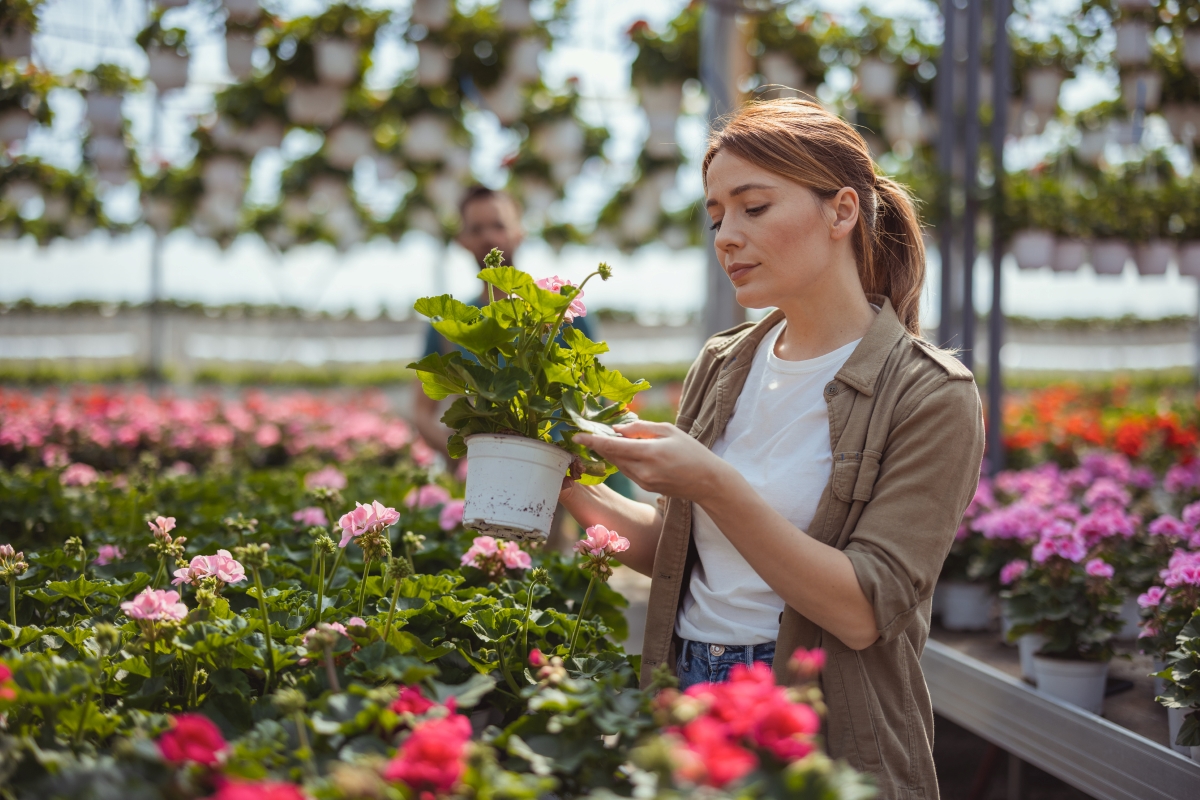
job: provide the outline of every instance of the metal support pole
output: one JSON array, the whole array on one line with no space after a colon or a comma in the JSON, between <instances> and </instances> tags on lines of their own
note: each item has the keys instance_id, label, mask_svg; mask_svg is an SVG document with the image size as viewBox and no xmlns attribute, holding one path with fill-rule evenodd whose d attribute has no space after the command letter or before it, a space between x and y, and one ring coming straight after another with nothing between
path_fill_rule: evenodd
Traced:
<instances>
[{"instance_id":1,"label":"metal support pole","mask_svg":"<svg viewBox=\"0 0 1200 800\"><path fill-rule=\"evenodd\" d=\"M149 326L148 371L151 382L158 384L164 380L164 325L162 304L163 294L162 255L164 237L161 232L155 231L151 251L150 265L149 318ZM156 89L152 113L152 146L155 156L158 157L162 113L161 98Z\"/></svg>"},{"instance_id":2,"label":"metal support pole","mask_svg":"<svg viewBox=\"0 0 1200 800\"><path fill-rule=\"evenodd\" d=\"M1009 0L993 0L994 34L992 67L993 85L993 113L991 125L991 148L994 174L992 222L992 296L988 324L988 402L987 449L989 456L990 474L995 475L1004 468L1005 458L1002 433L1003 417L1003 375L1000 355L1004 334L1004 320L1002 304L1002 260L1006 243L1001 235L1002 227L999 222L1003 213L1004 191L1004 150L1006 138L1009 84L1009 47L1006 24L1009 14Z\"/></svg>"},{"instance_id":3,"label":"metal support pole","mask_svg":"<svg viewBox=\"0 0 1200 800\"><path fill-rule=\"evenodd\" d=\"M979 207L978 182L977 178L980 140L980 125L979 121L982 21L982 0L968 0L968 28L964 138L965 152L965 205L963 219L963 269L962 350L959 358L968 369L974 368L975 328L976 324L974 304L974 264L977 252L976 224Z\"/></svg>"},{"instance_id":4,"label":"metal support pole","mask_svg":"<svg viewBox=\"0 0 1200 800\"><path fill-rule=\"evenodd\" d=\"M953 218L952 183L953 159L955 149L953 76L954 72L954 20L956 9L954 0L943 0L944 39L938 65L937 84L937 104L939 125L938 158L941 192L941 220L939 233L940 275L940 310L937 345L950 346L955 337L953 321L953 261L952 254L954 234Z\"/></svg>"},{"instance_id":5,"label":"metal support pole","mask_svg":"<svg viewBox=\"0 0 1200 800\"><path fill-rule=\"evenodd\" d=\"M713 130L721 117L733 110L737 99L736 76L732 75L731 44L738 35L735 18L737 6L729 0L717 0L706 4L701 24L700 78L709 98L708 120L709 130ZM745 320L744 311L737 305L734 289L716 254L714 244L715 232L709 230L707 214L699 214L704 228L704 239L707 249L706 263L707 291L703 322L705 337L739 324Z\"/></svg>"}]
</instances>

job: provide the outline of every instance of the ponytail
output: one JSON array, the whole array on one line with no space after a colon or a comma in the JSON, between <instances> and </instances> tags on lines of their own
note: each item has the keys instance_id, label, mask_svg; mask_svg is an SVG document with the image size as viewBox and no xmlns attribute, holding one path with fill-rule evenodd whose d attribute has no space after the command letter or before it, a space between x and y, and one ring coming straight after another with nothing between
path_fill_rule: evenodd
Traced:
<instances>
[{"instance_id":1,"label":"ponytail","mask_svg":"<svg viewBox=\"0 0 1200 800\"><path fill-rule=\"evenodd\" d=\"M886 296L902 324L913 336L920 336L919 303L925 277L925 252L919 219L911 196L905 187L889 178L876 175L869 149L861 135L847 122L813 102L793 98L751 102L730 117L724 127L712 134L702 167L705 182L709 164L718 151L727 150L760 167L808 187L820 197L829 198L845 187L854 188L859 197L860 213L853 240L861 284L866 293Z\"/></svg>"}]
</instances>

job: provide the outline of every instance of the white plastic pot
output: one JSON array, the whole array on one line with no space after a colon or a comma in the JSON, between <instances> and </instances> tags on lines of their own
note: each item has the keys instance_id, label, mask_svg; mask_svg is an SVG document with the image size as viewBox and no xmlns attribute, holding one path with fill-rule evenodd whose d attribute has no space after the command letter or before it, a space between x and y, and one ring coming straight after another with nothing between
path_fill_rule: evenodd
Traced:
<instances>
[{"instance_id":1,"label":"white plastic pot","mask_svg":"<svg viewBox=\"0 0 1200 800\"><path fill-rule=\"evenodd\" d=\"M1091 258L1092 267L1097 274L1104 275L1119 275L1123 272L1126 263L1131 256L1131 249L1128 243L1122 240L1112 239L1103 239L1095 242L1092 247Z\"/></svg>"},{"instance_id":2,"label":"white plastic pot","mask_svg":"<svg viewBox=\"0 0 1200 800\"><path fill-rule=\"evenodd\" d=\"M418 52L417 77L418 84L424 87L431 87L443 85L448 81L451 75L453 62L446 55L441 45L435 42L424 40L416 44Z\"/></svg>"},{"instance_id":3,"label":"white plastic pot","mask_svg":"<svg viewBox=\"0 0 1200 800\"><path fill-rule=\"evenodd\" d=\"M238 157L227 155L216 155L203 163L201 170L201 180L205 191L210 194L225 198L235 198L239 205L244 193L247 179L247 165Z\"/></svg>"},{"instance_id":4,"label":"white plastic pot","mask_svg":"<svg viewBox=\"0 0 1200 800\"><path fill-rule=\"evenodd\" d=\"M34 117L22 108L12 108L0 114L0 141L5 143L22 140L27 136L28 132L34 121Z\"/></svg>"},{"instance_id":5,"label":"white plastic pot","mask_svg":"<svg viewBox=\"0 0 1200 800\"><path fill-rule=\"evenodd\" d=\"M147 52L149 66L148 75L160 93L182 88L187 85L188 78L189 56L185 54L180 54L175 49L152 46Z\"/></svg>"},{"instance_id":6,"label":"white plastic pot","mask_svg":"<svg viewBox=\"0 0 1200 800\"><path fill-rule=\"evenodd\" d=\"M658 158L669 158L677 153L676 124L682 109L683 93L682 82L669 81L661 84L649 83L639 83L638 88L641 105L647 116L650 130L645 147L650 156Z\"/></svg>"},{"instance_id":7,"label":"white plastic pot","mask_svg":"<svg viewBox=\"0 0 1200 800\"><path fill-rule=\"evenodd\" d=\"M522 540L543 540L549 535L563 479L573 456L558 447L525 437L488 434L476 434L466 438L469 463L463 517L464 527L499 538Z\"/></svg>"},{"instance_id":8,"label":"white plastic pot","mask_svg":"<svg viewBox=\"0 0 1200 800\"><path fill-rule=\"evenodd\" d=\"M1054 67L1043 67L1029 70L1025 75L1026 96L1031 108L1036 111L1045 112L1052 112L1057 108L1060 89L1064 79L1062 71Z\"/></svg>"},{"instance_id":9,"label":"white plastic pot","mask_svg":"<svg viewBox=\"0 0 1200 800\"><path fill-rule=\"evenodd\" d=\"M1123 625L1122 629L1116 634L1116 638L1126 640L1136 640L1140 631L1139 624L1141 620L1139 607L1134 596L1127 596L1123 601L1119 615Z\"/></svg>"},{"instance_id":10,"label":"white plastic pot","mask_svg":"<svg viewBox=\"0 0 1200 800\"><path fill-rule=\"evenodd\" d=\"M358 77L360 61L360 44L354 40L332 37L319 39L313 42L314 66L319 82L327 86L344 87L351 85Z\"/></svg>"},{"instance_id":11,"label":"white plastic pot","mask_svg":"<svg viewBox=\"0 0 1200 800\"><path fill-rule=\"evenodd\" d=\"M1036 667L1034 660L1035 655L1046 642L1046 636L1036 633L1027 633L1017 639L1017 643L1021 673L1021 677L1036 684L1037 680Z\"/></svg>"},{"instance_id":12,"label":"white plastic pot","mask_svg":"<svg viewBox=\"0 0 1200 800\"><path fill-rule=\"evenodd\" d=\"M1167 708L1168 724L1168 744L1172 749L1181 754L1187 756L1191 756L1191 750L1200 748L1193 748L1183 745L1179 745L1175 744L1177 736L1186 716L1195 709L1175 708Z\"/></svg>"},{"instance_id":13,"label":"white plastic pot","mask_svg":"<svg viewBox=\"0 0 1200 800\"><path fill-rule=\"evenodd\" d=\"M1056 241L1054 235L1049 230L1035 229L1026 229L1017 232L1013 237L1011 245L1011 251L1020 269L1025 270L1039 269L1052 263L1056 248Z\"/></svg>"},{"instance_id":14,"label":"white plastic pot","mask_svg":"<svg viewBox=\"0 0 1200 800\"><path fill-rule=\"evenodd\" d=\"M174 214L174 205L170 199L158 196L144 196L141 201L143 217L147 225L157 232L165 234L170 230Z\"/></svg>"},{"instance_id":15,"label":"white plastic pot","mask_svg":"<svg viewBox=\"0 0 1200 800\"><path fill-rule=\"evenodd\" d=\"M118 138L98 136L88 140L85 149L88 159L92 161L100 171L109 172L126 168L129 162L129 153L124 141Z\"/></svg>"},{"instance_id":16,"label":"white plastic pot","mask_svg":"<svg viewBox=\"0 0 1200 800\"><path fill-rule=\"evenodd\" d=\"M350 208L349 192L345 181L333 175L323 174L317 176L310 181L309 190L308 206L314 213L325 214L337 208Z\"/></svg>"},{"instance_id":17,"label":"white plastic pot","mask_svg":"<svg viewBox=\"0 0 1200 800\"><path fill-rule=\"evenodd\" d=\"M327 159L331 165L340 169L351 170L359 159L370 154L374 148L374 142L371 132L357 122L341 122L327 134L325 145Z\"/></svg>"},{"instance_id":18,"label":"white plastic pot","mask_svg":"<svg viewBox=\"0 0 1200 800\"><path fill-rule=\"evenodd\" d=\"M414 0L409 24L422 26L429 30L440 30L448 24L451 16L451 0Z\"/></svg>"},{"instance_id":19,"label":"white plastic pot","mask_svg":"<svg viewBox=\"0 0 1200 800\"><path fill-rule=\"evenodd\" d=\"M320 84L297 84L287 96L287 112L291 121L300 125L309 125L327 127L338 121L342 116L345 108L346 94L342 87Z\"/></svg>"},{"instance_id":20,"label":"white plastic pot","mask_svg":"<svg viewBox=\"0 0 1200 800\"><path fill-rule=\"evenodd\" d=\"M67 196L60 194L55 194L45 198L42 219L47 222L56 224L65 222L69 218L71 211L71 201Z\"/></svg>"},{"instance_id":21,"label":"white plastic pot","mask_svg":"<svg viewBox=\"0 0 1200 800\"><path fill-rule=\"evenodd\" d=\"M256 44L254 36L248 32L242 31L228 31L225 36L226 50L226 63L231 74L239 80L249 77L253 71L253 55Z\"/></svg>"},{"instance_id":22,"label":"white plastic pot","mask_svg":"<svg viewBox=\"0 0 1200 800\"><path fill-rule=\"evenodd\" d=\"M534 22L529 6L529 0L501 0L498 10L498 15L503 27L508 30L518 30L531 27Z\"/></svg>"},{"instance_id":23,"label":"white plastic pot","mask_svg":"<svg viewBox=\"0 0 1200 800\"><path fill-rule=\"evenodd\" d=\"M20 58L29 58L32 54L32 30L22 25L17 25L9 30L0 30L0 59L13 60Z\"/></svg>"},{"instance_id":24,"label":"white plastic pot","mask_svg":"<svg viewBox=\"0 0 1200 800\"><path fill-rule=\"evenodd\" d=\"M542 39L524 35L516 40L509 51L508 72L516 80L523 83L534 83L540 78L541 72L538 59L540 55L545 49L545 45Z\"/></svg>"},{"instance_id":25,"label":"white plastic pot","mask_svg":"<svg viewBox=\"0 0 1200 800\"><path fill-rule=\"evenodd\" d=\"M1200 29L1190 28L1183 33L1183 60L1186 67L1193 72L1200 72Z\"/></svg>"},{"instance_id":26,"label":"white plastic pot","mask_svg":"<svg viewBox=\"0 0 1200 800\"><path fill-rule=\"evenodd\" d=\"M882 101L895 97L897 84L897 70L895 65L885 62L878 58L870 57L862 60L858 67L857 72L859 83L859 94L864 98L871 101Z\"/></svg>"},{"instance_id":27,"label":"white plastic pot","mask_svg":"<svg viewBox=\"0 0 1200 800\"><path fill-rule=\"evenodd\" d=\"M307 197L300 195L293 194L285 196L281 204L281 215L286 225L290 227L299 227L307 224L313 220L313 214L309 206Z\"/></svg>"},{"instance_id":28,"label":"white plastic pot","mask_svg":"<svg viewBox=\"0 0 1200 800\"><path fill-rule=\"evenodd\" d=\"M1140 108L1144 111L1152 111L1158 108L1161 98L1163 83L1163 77L1161 73L1153 70L1141 70L1134 73L1126 74L1121 77L1122 98L1126 107L1131 113Z\"/></svg>"},{"instance_id":29,"label":"white plastic pot","mask_svg":"<svg viewBox=\"0 0 1200 800\"><path fill-rule=\"evenodd\" d=\"M574 159L580 156L585 145L585 133L580 125L571 117L565 117L537 127L533 132L531 144L534 151L539 157L550 163L564 159Z\"/></svg>"},{"instance_id":30,"label":"white plastic pot","mask_svg":"<svg viewBox=\"0 0 1200 800\"><path fill-rule=\"evenodd\" d=\"M1076 272L1088 259L1088 244L1085 240L1058 237L1055 242L1054 254L1051 267L1055 272Z\"/></svg>"},{"instance_id":31,"label":"white plastic pot","mask_svg":"<svg viewBox=\"0 0 1200 800\"><path fill-rule=\"evenodd\" d=\"M86 93L86 111L85 116L94 134L108 136L119 136L121 132L121 126L123 121L122 108L123 97L117 94L96 91Z\"/></svg>"},{"instance_id":32,"label":"white plastic pot","mask_svg":"<svg viewBox=\"0 0 1200 800\"><path fill-rule=\"evenodd\" d=\"M1060 700L1070 703L1094 714L1102 714L1109 663L1051 658L1035 655L1034 660L1038 691Z\"/></svg>"},{"instance_id":33,"label":"white plastic pot","mask_svg":"<svg viewBox=\"0 0 1200 800\"><path fill-rule=\"evenodd\" d=\"M1178 258L1178 266L1180 274L1186 276L1200 278L1200 241L1189 241L1184 243L1179 247Z\"/></svg>"},{"instance_id":34,"label":"white plastic pot","mask_svg":"<svg viewBox=\"0 0 1200 800\"><path fill-rule=\"evenodd\" d=\"M238 23L251 23L257 20L261 15L261 9L258 0L222 0L222 4L227 12L228 20Z\"/></svg>"},{"instance_id":35,"label":"white plastic pot","mask_svg":"<svg viewBox=\"0 0 1200 800\"><path fill-rule=\"evenodd\" d=\"M1118 64L1122 66L1139 66L1149 63L1150 57L1150 30L1148 24L1141 20L1126 20L1118 23L1115 27L1116 38L1115 57Z\"/></svg>"},{"instance_id":36,"label":"white plastic pot","mask_svg":"<svg viewBox=\"0 0 1200 800\"><path fill-rule=\"evenodd\" d=\"M410 160L420 162L436 161L441 158L449 143L450 137L450 124L443 116L429 112L421 112L409 120L408 129L402 144L403 154Z\"/></svg>"},{"instance_id":37,"label":"white plastic pot","mask_svg":"<svg viewBox=\"0 0 1200 800\"><path fill-rule=\"evenodd\" d=\"M1108 131L1104 129L1086 129L1081 132L1080 144L1076 147L1076 154L1084 161L1093 165L1097 164L1104 153L1109 137Z\"/></svg>"},{"instance_id":38,"label":"white plastic pot","mask_svg":"<svg viewBox=\"0 0 1200 800\"><path fill-rule=\"evenodd\" d=\"M521 94L522 84L510 72L506 72L494 86L481 92L487 106L496 116L501 124L507 126L516 122L520 117L523 110L523 103Z\"/></svg>"},{"instance_id":39,"label":"white plastic pot","mask_svg":"<svg viewBox=\"0 0 1200 800\"><path fill-rule=\"evenodd\" d=\"M778 51L768 51L759 57L759 70L763 77L765 84L784 86L793 89L800 89L804 83L805 73L791 56L784 52Z\"/></svg>"},{"instance_id":40,"label":"white plastic pot","mask_svg":"<svg viewBox=\"0 0 1200 800\"><path fill-rule=\"evenodd\" d=\"M100 168L97 173L97 178L100 183L110 186L119 186L128 183L130 177L130 173L128 167L115 167L111 168Z\"/></svg>"},{"instance_id":41,"label":"white plastic pot","mask_svg":"<svg viewBox=\"0 0 1200 800\"><path fill-rule=\"evenodd\" d=\"M239 132L239 149L248 156L252 157L261 150L267 148L277 148L281 146L284 134L284 127L282 122L274 116L262 116L253 123L249 128L243 129Z\"/></svg>"},{"instance_id":42,"label":"white plastic pot","mask_svg":"<svg viewBox=\"0 0 1200 800\"><path fill-rule=\"evenodd\" d=\"M1154 239L1138 244L1135 250L1135 261L1140 275L1165 275L1169 264L1173 257L1175 248L1172 242L1162 239ZM1136 603L1134 609L1134 615L1136 619Z\"/></svg>"},{"instance_id":43,"label":"white plastic pot","mask_svg":"<svg viewBox=\"0 0 1200 800\"><path fill-rule=\"evenodd\" d=\"M956 631L985 630L990 626L995 598L988 586L964 581L946 581L938 585L937 591L943 594L942 603L942 624L946 629Z\"/></svg>"},{"instance_id":44,"label":"white plastic pot","mask_svg":"<svg viewBox=\"0 0 1200 800\"><path fill-rule=\"evenodd\" d=\"M199 198L194 214L195 218L202 223L210 234L214 234L231 232L237 229L241 207L241 203L231 203L226 196L205 192Z\"/></svg>"}]
</instances>

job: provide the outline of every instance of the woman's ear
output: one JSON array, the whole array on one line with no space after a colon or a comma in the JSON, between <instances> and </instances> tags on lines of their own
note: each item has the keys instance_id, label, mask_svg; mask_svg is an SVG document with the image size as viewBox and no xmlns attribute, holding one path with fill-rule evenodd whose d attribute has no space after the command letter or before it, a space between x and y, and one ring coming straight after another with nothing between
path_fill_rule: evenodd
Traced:
<instances>
[{"instance_id":1,"label":"woman's ear","mask_svg":"<svg viewBox=\"0 0 1200 800\"><path fill-rule=\"evenodd\" d=\"M856 226L859 214L859 199L855 190L850 187L844 187L832 198L827 202L832 212L831 229L830 233L833 240L839 240L851 234Z\"/></svg>"}]
</instances>

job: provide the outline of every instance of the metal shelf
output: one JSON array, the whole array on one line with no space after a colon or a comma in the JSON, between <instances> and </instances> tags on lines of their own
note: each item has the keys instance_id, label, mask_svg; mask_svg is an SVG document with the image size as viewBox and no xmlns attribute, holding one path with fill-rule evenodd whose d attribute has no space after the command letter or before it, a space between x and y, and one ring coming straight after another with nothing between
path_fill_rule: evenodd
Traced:
<instances>
[{"instance_id":1,"label":"metal shelf","mask_svg":"<svg viewBox=\"0 0 1200 800\"><path fill-rule=\"evenodd\" d=\"M1050 697L984 663L932 639L927 642L921 661L936 713L1100 800L1197 800L1200 796L1200 764L1103 718Z\"/></svg>"}]
</instances>

